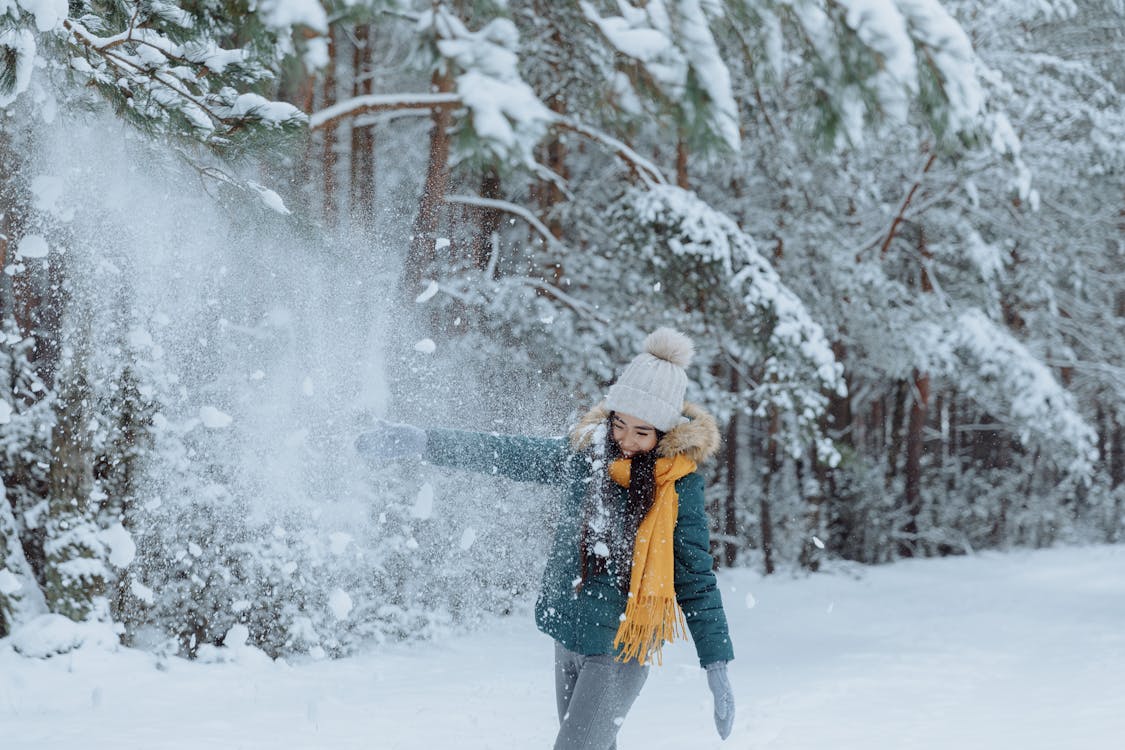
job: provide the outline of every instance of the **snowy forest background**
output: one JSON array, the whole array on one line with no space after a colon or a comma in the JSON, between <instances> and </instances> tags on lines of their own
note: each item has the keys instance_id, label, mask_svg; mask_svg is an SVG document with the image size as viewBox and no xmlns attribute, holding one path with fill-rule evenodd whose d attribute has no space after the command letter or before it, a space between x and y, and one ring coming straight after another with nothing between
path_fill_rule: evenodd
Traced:
<instances>
[{"instance_id":1,"label":"snowy forest background","mask_svg":"<svg viewBox=\"0 0 1125 750\"><path fill-rule=\"evenodd\" d=\"M126 644L203 658L232 631L271 654L345 654L366 642L428 637L449 625L519 606L537 586L551 510L549 493L404 462L365 466L350 445L374 417L505 432L556 434L593 403L655 325L680 327L698 343L689 397L719 415L725 435L724 459L707 469L717 565L816 571L829 558L872 563L993 548L1119 541L1125 528L1125 67L1125 0L619 0L128 2L0 0L0 319L0 637L45 612L115 624Z\"/></svg>"}]
</instances>

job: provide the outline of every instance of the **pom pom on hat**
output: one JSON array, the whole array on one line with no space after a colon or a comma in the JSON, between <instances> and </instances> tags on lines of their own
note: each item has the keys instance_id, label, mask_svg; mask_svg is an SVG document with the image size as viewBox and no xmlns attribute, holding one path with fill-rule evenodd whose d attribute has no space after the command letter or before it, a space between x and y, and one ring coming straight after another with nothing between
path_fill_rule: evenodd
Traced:
<instances>
[{"instance_id":1,"label":"pom pom on hat","mask_svg":"<svg viewBox=\"0 0 1125 750\"><path fill-rule=\"evenodd\" d=\"M689 337L670 328L662 327L649 334L644 341L644 351L633 359L610 388L605 403L606 409L629 415L648 423L664 433L683 422L682 411L687 381L685 369L694 356L694 345Z\"/></svg>"},{"instance_id":2,"label":"pom pom on hat","mask_svg":"<svg viewBox=\"0 0 1125 750\"><path fill-rule=\"evenodd\" d=\"M679 332L667 327L661 327L649 334L644 341L644 350L655 357L671 363L681 368L686 368L692 361L694 354L694 345L690 338Z\"/></svg>"}]
</instances>

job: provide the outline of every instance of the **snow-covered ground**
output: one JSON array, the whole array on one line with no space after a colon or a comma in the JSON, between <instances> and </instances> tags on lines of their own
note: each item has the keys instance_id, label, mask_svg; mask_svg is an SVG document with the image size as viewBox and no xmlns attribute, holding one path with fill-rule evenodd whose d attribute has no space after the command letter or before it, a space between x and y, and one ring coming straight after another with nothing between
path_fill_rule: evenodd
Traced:
<instances>
[{"instance_id":1,"label":"snow-covered ground","mask_svg":"<svg viewBox=\"0 0 1125 750\"><path fill-rule=\"evenodd\" d=\"M656 668L621 732L619 747L634 748L930 749L1097 750L1125 746L1125 546L1060 549L901 563L877 568L844 568L810 577L761 577L747 570L723 573L721 580L738 656L731 669L739 707L733 735L724 745L713 732L709 692L689 644L667 647L664 667ZM0 640L0 745L4 750L217 748L518 749L551 747L555 726L550 641L536 632L528 615L498 619L486 630L433 643L393 646L339 661L285 664L245 650L232 662L200 664L128 650L89 646L45 660L22 657Z\"/></svg>"}]
</instances>

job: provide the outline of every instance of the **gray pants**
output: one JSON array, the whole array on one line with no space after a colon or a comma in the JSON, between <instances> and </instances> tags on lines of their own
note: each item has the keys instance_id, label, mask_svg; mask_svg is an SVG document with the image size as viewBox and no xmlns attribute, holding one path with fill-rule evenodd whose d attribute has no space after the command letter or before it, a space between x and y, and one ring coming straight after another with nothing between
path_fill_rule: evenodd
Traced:
<instances>
[{"instance_id":1,"label":"gray pants","mask_svg":"<svg viewBox=\"0 0 1125 750\"><path fill-rule=\"evenodd\" d=\"M553 750L616 750L615 737L628 711L637 697L648 675L648 667L639 665L635 660L625 663L616 662L612 655L586 656L570 651L556 641L555 655L556 696L560 728Z\"/></svg>"}]
</instances>

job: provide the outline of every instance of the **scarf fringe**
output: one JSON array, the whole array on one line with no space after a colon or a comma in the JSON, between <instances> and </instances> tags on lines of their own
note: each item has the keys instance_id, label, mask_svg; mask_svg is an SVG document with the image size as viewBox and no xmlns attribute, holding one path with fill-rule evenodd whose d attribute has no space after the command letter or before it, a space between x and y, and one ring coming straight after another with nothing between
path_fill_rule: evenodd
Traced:
<instances>
[{"instance_id":1,"label":"scarf fringe","mask_svg":"<svg viewBox=\"0 0 1125 750\"><path fill-rule=\"evenodd\" d=\"M615 636L614 645L619 651L616 660L623 662L635 659L642 665L648 664L654 654L658 665L662 665L662 648L665 642L674 641L677 637L686 638L687 633L685 618L674 597L660 596L648 596L640 597L630 596L623 619Z\"/></svg>"},{"instance_id":2,"label":"scarf fringe","mask_svg":"<svg viewBox=\"0 0 1125 750\"><path fill-rule=\"evenodd\" d=\"M672 641L687 634L684 616L675 599L673 542L679 504L674 482L696 470L695 462L681 455L659 459L655 463L655 488L653 505L638 527L634 543L633 560L628 598L623 616L614 640L614 647L619 650L618 661L635 659L642 665L649 664L653 653L662 665L662 646L667 641ZM621 484L618 474L624 473L627 478L629 464L619 460L609 467L614 480Z\"/></svg>"}]
</instances>

